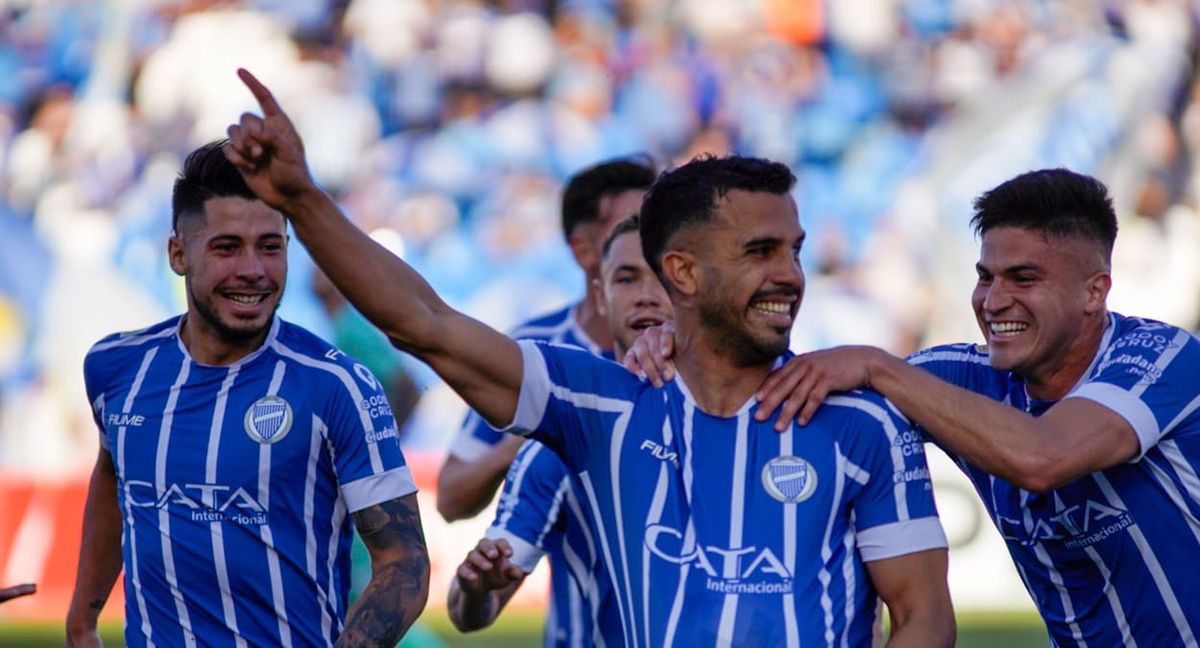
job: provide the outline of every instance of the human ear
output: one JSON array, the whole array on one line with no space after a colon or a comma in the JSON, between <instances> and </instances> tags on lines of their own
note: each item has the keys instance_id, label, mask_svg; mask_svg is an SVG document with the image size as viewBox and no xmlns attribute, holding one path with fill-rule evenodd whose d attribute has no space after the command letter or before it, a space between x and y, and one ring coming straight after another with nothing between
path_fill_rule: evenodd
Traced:
<instances>
[{"instance_id":1,"label":"human ear","mask_svg":"<svg viewBox=\"0 0 1200 648\"><path fill-rule=\"evenodd\" d=\"M185 250L184 242L181 235L177 234L172 234L168 240L168 254L169 264L171 268L177 275L182 276L186 275Z\"/></svg>"},{"instance_id":2,"label":"human ear","mask_svg":"<svg viewBox=\"0 0 1200 648\"><path fill-rule=\"evenodd\" d=\"M1107 272L1098 272L1087 279L1085 287L1087 293L1086 310L1089 314L1097 312L1102 312L1106 307L1106 299L1112 285L1111 275Z\"/></svg>"},{"instance_id":3,"label":"human ear","mask_svg":"<svg viewBox=\"0 0 1200 648\"><path fill-rule=\"evenodd\" d=\"M695 256L684 250L672 250L665 253L661 262L663 274L668 283L683 295L691 296L698 292L698 270Z\"/></svg>"}]
</instances>

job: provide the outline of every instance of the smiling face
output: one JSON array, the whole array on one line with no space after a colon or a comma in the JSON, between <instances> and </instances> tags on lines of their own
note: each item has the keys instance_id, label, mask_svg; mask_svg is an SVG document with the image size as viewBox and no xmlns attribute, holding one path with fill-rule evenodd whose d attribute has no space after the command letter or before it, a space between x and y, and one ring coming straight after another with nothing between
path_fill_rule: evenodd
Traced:
<instances>
[{"instance_id":1,"label":"smiling face","mask_svg":"<svg viewBox=\"0 0 1200 648\"><path fill-rule=\"evenodd\" d=\"M194 214L180 219L178 232L169 241L169 257L173 270L184 277L188 303L187 336L191 349L199 342L207 348L239 349L242 355L260 346L269 328L283 292L287 275L286 226L283 216L260 201L234 197L214 197L204 202L204 215Z\"/></svg>"},{"instance_id":2,"label":"smiling face","mask_svg":"<svg viewBox=\"0 0 1200 648\"><path fill-rule=\"evenodd\" d=\"M1016 227L996 227L983 234L980 259L977 264L978 282L971 299L978 323L988 344L991 363L997 369L1015 372L1038 386L1064 381L1068 390L1080 371L1090 364L1096 316L1103 315L1109 282L1102 251L1096 243L1081 238L1054 236Z\"/></svg>"},{"instance_id":3,"label":"smiling face","mask_svg":"<svg viewBox=\"0 0 1200 648\"><path fill-rule=\"evenodd\" d=\"M695 299L703 324L713 335L716 347L721 353L730 354L739 366L750 366L771 362L788 349L791 329L801 303L805 282L798 256L806 233L800 225L795 203L789 194L733 190L717 201L711 228L697 247L706 249L696 257L699 281Z\"/></svg>"},{"instance_id":4,"label":"smiling face","mask_svg":"<svg viewBox=\"0 0 1200 648\"><path fill-rule=\"evenodd\" d=\"M614 348L617 358L621 358L646 328L663 323L672 317L672 309L665 290L645 260L637 230L616 235L601 263L599 284L598 309L606 318L614 339Z\"/></svg>"}]
</instances>

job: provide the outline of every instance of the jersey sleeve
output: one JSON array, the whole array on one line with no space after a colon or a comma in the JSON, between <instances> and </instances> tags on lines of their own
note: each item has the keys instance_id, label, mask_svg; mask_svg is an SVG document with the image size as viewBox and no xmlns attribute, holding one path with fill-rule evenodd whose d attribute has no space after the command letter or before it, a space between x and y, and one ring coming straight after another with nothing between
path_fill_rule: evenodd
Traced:
<instances>
[{"instance_id":1,"label":"jersey sleeve","mask_svg":"<svg viewBox=\"0 0 1200 648\"><path fill-rule=\"evenodd\" d=\"M862 486L851 504L854 511L856 541L863 560L869 562L936 548L945 548L948 544L937 514L930 477L925 457L924 438L881 397L869 399L850 396L840 396L829 399L856 410L844 456L846 479Z\"/></svg>"},{"instance_id":2,"label":"jersey sleeve","mask_svg":"<svg viewBox=\"0 0 1200 648\"><path fill-rule=\"evenodd\" d=\"M470 410L465 418L462 425L453 439L448 450L449 455L464 462L473 462L479 459L504 438L504 433L497 430L489 425L485 419L474 410Z\"/></svg>"},{"instance_id":3,"label":"jersey sleeve","mask_svg":"<svg viewBox=\"0 0 1200 648\"><path fill-rule=\"evenodd\" d=\"M507 474L498 504L496 518L486 534L489 539L505 539L513 549L512 562L528 574L546 552L550 542L562 535L556 524L569 482L569 474L562 462L555 454L536 441L527 441L522 447Z\"/></svg>"},{"instance_id":4,"label":"jersey sleeve","mask_svg":"<svg viewBox=\"0 0 1200 648\"><path fill-rule=\"evenodd\" d=\"M349 511L355 512L380 503L416 492L415 482L400 450L399 433L382 385L364 366L355 363L349 371L341 364L334 372L339 383L329 390L324 416L318 415L327 439L339 485Z\"/></svg>"},{"instance_id":5,"label":"jersey sleeve","mask_svg":"<svg viewBox=\"0 0 1200 648\"><path fill-rule=\"evenodd\" d=\"M1124 418L1133 429L1139 439L1139 459L1197 408L1200 390L1200 344L1190 333L1175 327L1157 324L1138 327L1113 343L1093 374L1065 398L1085 398L1106 407Z\"/></svg>"},{"instance_id":6,"label":"jersey sleeve","mask_svg":"<svg viewBox=\"0 0 1200 648\"><path fill-rule=\"evenodd\" d=\"M619 365L602 359L578 348L523 340L519 342L523 359L523 379L514 420L504 431L524 435L539 441L558 453L569 469L584 470L592 448L600 447L618 420L631 416L638 379Z\"/></svg>"},{"instance_id":7,"label":"jersey sleeve","mask_svg":"<svg viewBox=\"0 0 1200 648\"><path fill-rule=\"evenodd\" d=\"M100 360L94 352L90 351L84 358L83 371L85 390L93 420L97 429L99 445L104 450L109 450L107 435L103 422L106 408L106 395L104 389L104 381L101 375L104 363Z\"/></svg>"}]
</instances>

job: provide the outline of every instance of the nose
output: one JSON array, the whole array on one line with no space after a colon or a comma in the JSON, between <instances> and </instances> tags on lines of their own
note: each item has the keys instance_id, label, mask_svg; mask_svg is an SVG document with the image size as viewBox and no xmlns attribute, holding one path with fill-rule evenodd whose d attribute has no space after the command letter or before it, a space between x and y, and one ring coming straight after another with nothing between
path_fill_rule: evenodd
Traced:
<instances>
[{"instance_id":1,"label":"nose","mask_svg":"<svg viewBox=\"0 0 1200 648\"><path fill-rule=\"evenodd\" d=\"M257 251L250 250L238 255L235 269L236 275L242 278L259 279L265 275L264 263Z\"/></svg>"},{"instance_id":2,"label":"nose","mask_svg":"<svg viewBox=\"0 0 1200 648\"><path fill-rule=\"evenodd\" d=\"M983 291L982 300L982 307L986 312L995 313L1003 310L1012 304L1012 298L1011 294L1007 289L1004 282L998 279L992 281L990 285L979 287Z\"/></svg>"}]
</instances>

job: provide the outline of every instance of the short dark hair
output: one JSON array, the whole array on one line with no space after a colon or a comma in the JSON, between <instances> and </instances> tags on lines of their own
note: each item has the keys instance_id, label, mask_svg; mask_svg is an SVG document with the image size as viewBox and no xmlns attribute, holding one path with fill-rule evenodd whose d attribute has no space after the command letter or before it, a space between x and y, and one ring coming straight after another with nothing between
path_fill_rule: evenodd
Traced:
<instances>
[{"instance_id":1,"label":"short dark hair","mask_svg":"<svg viewBox=\"0 0 1200 648\"><path fill-rule=\"evenodd\" d=\"M787 194L795 184L796 178L786 165L759 158L735 156L721 157L707 155L694 158L684 165L663 174L652 186L642 205L640 231L644 257L666 286L666 279L662 276L661 260L672 238L678 231L711 220L716 202L732 190Z\"/></svg>"},{"instance_id":2,"label":"short dark hair","mask_svg":"<svg viewBox=\"0 0 1200 648\"><path fill-rule=\"evenodd\" d=\"M655 179L655 169L648 156L641 158L624 158L605 161L584 169L570 178L564 190L561 209L563 236L569 238L579 224L599 221L599 203L604 196L621 193L625 191L649 188Z\"/></svg>"},{"instance_id":3,"label":"short dark hair","mask_svg":"<svg viewBox=\"0 0 1200 648\"><path fill-rule=\"evenodd\" d=\"M224 157L223 148L228 140L218 140L203 145L188 155L174 184L172 199L172 228L177 234L180 217L203 213L205 204L209 199L217 197L238 197L257 201L257 197L246 183L238 169Z\"/></svg>"},{"instance_id":4,"label":"short dark hair","mask_svg":"<svg viewBox=\"0 0 1200 648\"><path fill-rule=\"evenodd\" d=\"M635 213L626 217L614 226L608 234L603 243L601 249L601 259L607 258L610 250L616 238L627 233L638 233L640 229L640 215Z\"/></svg>"},{"instance_id":5,"label":"short dark hair","mask_svg":"<svg viewBox=\"0 0 1200 648\"><path fill-rule=\"evenodd\" d=\"M1097 179L1062 168L1054 168L1028 172L1017 176L980 195L974 202L974 215L970 223L979 237L996 227L1013 227L1058 237L1081 238L1102 245L1106 261L1110 262L1118 227L1117 221L1107 187Z\"/></svg>"}]
</instances>

